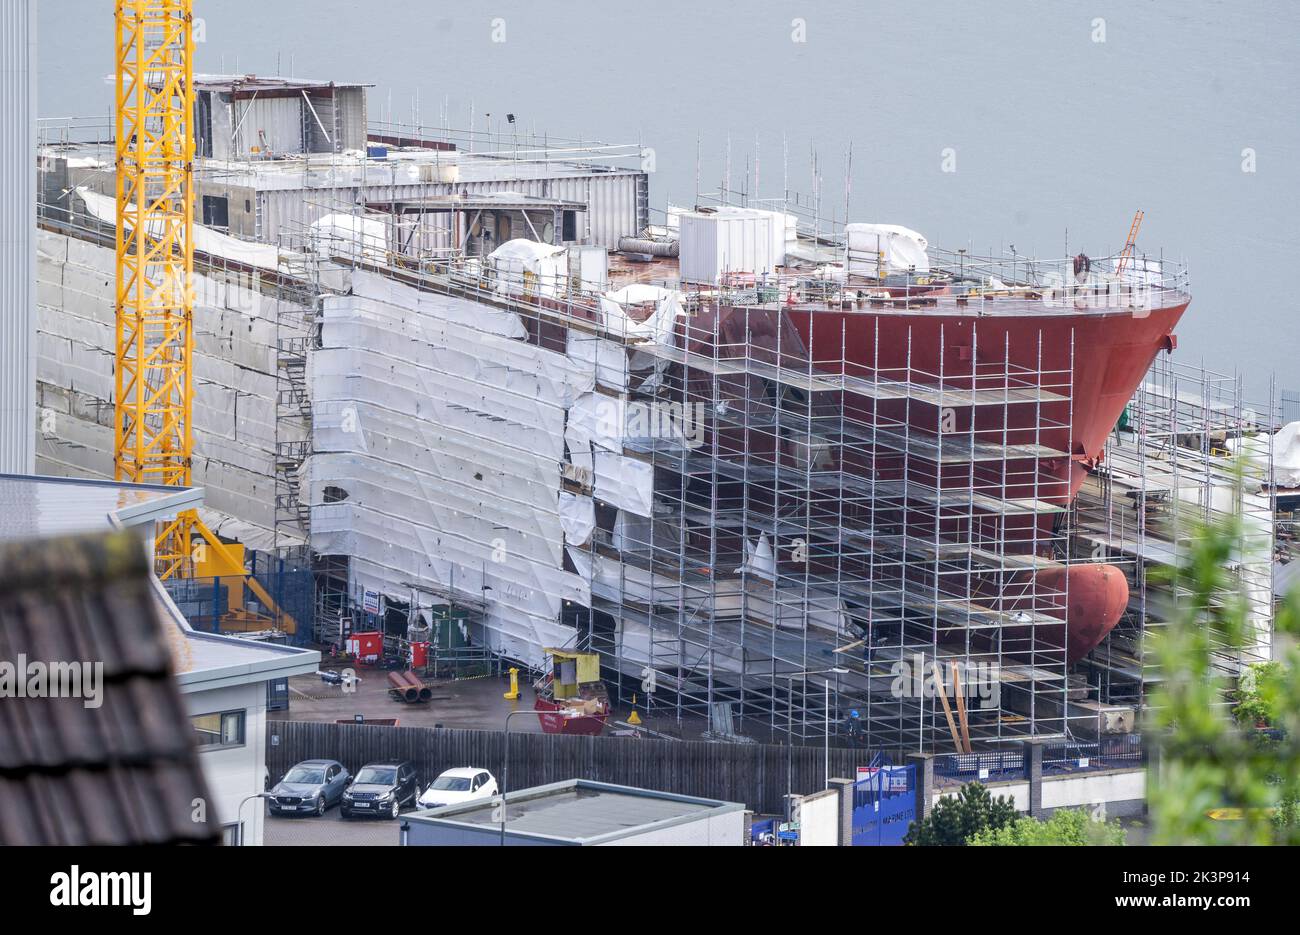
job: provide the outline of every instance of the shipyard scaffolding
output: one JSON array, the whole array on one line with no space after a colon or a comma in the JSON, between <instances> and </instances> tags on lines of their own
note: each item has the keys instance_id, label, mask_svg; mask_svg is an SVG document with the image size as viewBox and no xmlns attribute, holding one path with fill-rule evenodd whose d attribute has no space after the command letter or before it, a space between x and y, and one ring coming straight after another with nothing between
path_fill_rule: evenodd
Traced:
<instances>
[{"instance_id":1,"label":"shipyard scaffolding","mask_svg":"<svg viewBox=\"0 0 1300 935\"><path fill-rule=\"evenodd\" d=\"M1090 686L1108 704L1138 709L1162 676L1145 639L1190 597L1153 570L1183 565L1206 528L1235 524L1237 536L1223 600L1242 600L1248 631L1243 645L1229 645L1222 637L1211 642L1212 667L1232 684L1248 666L1270 660L1272 652L1274 550L1276 545L1275 492L1272 487L1273 437L1287 415L1271 393L1267 403L1247 402L1241 377L1217 373L1161 356L1156 360L1108 442L1105 457L1081 489L1075 504L1076 553L1101 558L1122 569L1132 585L1128 609L1107 640L1089 657L1083 669Z\"/></svg>"},{"instance_id":2,"label":"shipyard scaffolding","mask_svg":"<svg viewBox=\"0 0 1300 935\"><path fill-rule=\"evenodd\" d=\"M1119 643L1071 657L1063 618L1078 571L1117 565L1140 596L1146 568L1121 547L1096 548L1097 510L1076 504L1073 485L1113 484L1125 453L1095 461L1073 436L1081 393L1074 346L1097 340L1093 313L1122 334L1146 291L1170 307L1186 302L1184 272L1144 256L1138 274L1079 280L1076 262L929 250L930 274L885 269L884 252L857 255L815 198L763 202L778 259L704 281L686 274L690 242L733 206L670 211L664 228L649 224L644 172L608 165L641 157L639 148L521 136L512 141L386 125L361 157L349 149L208 160L199 175L213 201L198 262L218 286L199 318L199 449L232 517L247 517L279 559L315 572L314 637L330 645L361 626L412 641L445 618L470 647L542 671L545 647L600 651L610 687L652 722L717 736L862 743L876 749L963 751L1027 737L1078 739L1133 730L1133 691L1104 670ZM101 227L106 163L78 166L86 147L51 143L45 227L66 261L45 263L64 290L97 255L76 242ZM51 331L65 337L83 326L47 305ZM54 441L45 448L80 468L81 448ZM1098 487L1116 524L1126 501ZM60 360L49 361L43 392L52 394Z\"/></svg>"},{"instance_id":3,"label":"shipyard scaffolding","mask_svg":"<svg viewBox=\"0 0 1300 935\"><path fill-rule=\"evenodd\" d=\"M1067 529L1053 500L1068 493L1039 462L1066 457L1053 437L1068 431L1072 371L1014 365L1005 352L996 368L953 359L932 373L906 359L901 367L876 367L846 359L839 334L830 354L801 339L790 318L845 308L841 299L791 312L775 302L776 281L743 288L688 292L679 342L645 345L657 375L621 401L628 415L622 455L644 461L654 472L653 517L640 519L619 510L591 539L592 647L621 662L623 693L640 666L657 688L649 712L715 719L724 704L737 731L792 735L801 740L844 734L852 710L863 743L927 749L1067 731L1068 682L1064 649L1034 635L1036 624L1059 625L1050 612L1066 595L1037 581L1032 573L1067 561ZM1029 554L1015 554L1007 543L1029 540ZM1014 589L1016 609L995 608ZM978 349L979 324L973 320L967 335ZM947 692L933 690L936 665ZM970 690L990 686L992 699Z\"/></svg>"},{"instance_id":4,"label":"shipyard scaffolding","mask_svg":"<svg viewBox=\"0 0 1300 935\"><path fill-rule=\"evenodd\" d=\"M541 393L530 432L560 417L558 507L563 574L577 577L577 589L515 564L549 535L550 515L508 519L509 509L536 510L540 473L503 492L479 531L451 527L463 480L417 473L407 482L424 500L395 495L382 511L442 533L476 561L452 561L417 589L373 549L354 552L319 538L316 562L339 562L339 605L357 607L363 592L411 590L414 622L422 601L471 606L484 632L526 628L489 610L497 595L528 584L561 599L550 628L534 625L532 643L599 651L615 691L645 715L701 725L713 736L853 740L876 748L960 750L1028 737L1092 738L1109 729L1105 700L1066 656L1062 612L1069 600L1069 567L1096 561L1076 548L1070 485L1074 335L1061 331L1011 339L984 310L1039 312L1048 272L1066 278L1070 260L1036 263L1022 258L935 254L965 281L987 284L942 300L960 313L961 341L926 330L915 343L964 350L925 364L912 359L912 334L875 335L873 352L847 354L846 314L925 312L937 304L924 288L900 294L808 273L738 277L719 286L680 285L662 265L616 257L593 281L571 255L566 266L514 267L464 248L482 202L411 198L348 204L322 194L311 216L351 215L325 243L306 225L290 235L292 247L317 252L317 287L376 333L349 333L350 348L369 347L389 361L398 346L431 343L429 372L464 379L477 404L427 400L428 376L413 380L416 410L437 409L444 424L414 432L430 453L450 444L459 455L459 423L473 414L509 471L552 448L528 444L517 377L562 355L568 387L552 399ZM340 400L313 433L328 438L320 464L360 457L337 434ZM524 644L506 639L492 648L532 667L540 664ZM563 204L515 198L497 211L555 210ZM451 218L438 237L409 225L432 214ZM400 309L418 309L441 331L429 338ZM516 349L500 360L481 340L504 334ZM447 320L483 336L456 347ZM327 487L316 486L311 511L332 509ZM408 538L388 523L387 551ZM813 251L842 251L833 239L817 238ZM361 421L390 418L360 406Z\"/></svg>"}]
</instances>

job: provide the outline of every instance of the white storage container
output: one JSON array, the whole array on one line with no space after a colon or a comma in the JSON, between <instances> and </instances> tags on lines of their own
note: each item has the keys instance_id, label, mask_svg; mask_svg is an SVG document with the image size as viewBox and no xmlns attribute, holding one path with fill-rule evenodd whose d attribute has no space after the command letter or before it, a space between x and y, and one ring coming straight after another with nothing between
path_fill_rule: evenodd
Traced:
<instances>
[{"instance_id":1,"label":"white storage container","mask_svg":"<svg viewBox=\"0 0 1300 935\"><path fill-rule=\"evenodd\" d=\"M784 238L783 230L774 234L773 212L739 209L720 213L689 212L680 215L680 255L679 262L680 278L687 282L719 284L727 274L750 274L758 276L774 273L781 258L776 255L777 237Z\"/></svg>"}]
</instances>

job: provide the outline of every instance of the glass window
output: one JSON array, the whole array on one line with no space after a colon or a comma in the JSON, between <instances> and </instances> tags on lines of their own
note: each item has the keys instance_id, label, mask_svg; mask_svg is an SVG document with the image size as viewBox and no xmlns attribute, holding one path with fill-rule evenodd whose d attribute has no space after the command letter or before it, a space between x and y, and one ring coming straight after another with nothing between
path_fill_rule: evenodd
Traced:
<instances>
[{"instance_id":1,"label":"glass window","mask_svg":"<svg viewBox=\"0 0 1300 935\"><path fill-rule=\"evenodd\" d=\"M191 721L194 729L197 744L201 747L235 746L244 744L245 711L232 711L192 716Z\"/></svg>"},{"instance_id":2,"label":"glass window","mask_svg":"<svg viewBox=\"0 0 1300 935\"><path fill-rule=\"evenodd\" d=\"M448 776L444 775L435 780L431 788L442 791L470 791L470 779L465 777L453 776Z\"/></svg>"},{"instance_id":3,"label":"glass window","mask_svg":"<svg viewBox=\"0 0 1300 935\"><path fill-rule=\"evenodd\" d=\"M362 785L369 784L390 785L394 783L396 771L392 769L382 768L364 767L356 777L357 784Z\"/></svg>"}]
</instances>

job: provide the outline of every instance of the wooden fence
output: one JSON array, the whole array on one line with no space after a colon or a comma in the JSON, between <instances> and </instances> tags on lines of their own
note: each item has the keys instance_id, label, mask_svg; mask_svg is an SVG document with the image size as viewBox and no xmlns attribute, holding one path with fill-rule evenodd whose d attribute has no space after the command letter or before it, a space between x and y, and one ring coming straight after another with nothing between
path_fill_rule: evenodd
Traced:
<instances>
[{"instance_id":1,"label":"wooden fence","mask_svg":"<svg viewBox=\"0 0 1300 935\"><path fill-rule=\"evenodd\" d=\"M786 789L800 795L822 790L824 786L824 751L822 747L676 741L650 738L567 736L511 732L509 788L514 789L579 778L742 803L762 814L782 814ZM503 731L366 725L274 720L267 722L267 767L274 782L298 761L314 758L338 759L353 773L366 763L387 760L410 760L416 765L422 787L448 767L483 767L502 780L505 735ZM854 778L858 766L867 764L871 755L864 749L830 749L830 777Z\"/></svg>"}]
</instances>

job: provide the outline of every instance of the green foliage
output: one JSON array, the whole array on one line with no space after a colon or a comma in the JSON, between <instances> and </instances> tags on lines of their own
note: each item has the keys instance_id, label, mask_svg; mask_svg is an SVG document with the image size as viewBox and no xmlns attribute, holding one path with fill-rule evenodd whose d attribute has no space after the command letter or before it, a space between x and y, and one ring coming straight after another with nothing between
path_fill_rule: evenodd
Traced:
<instances>
[{"instance_id":1,"label":"green foliage","mask_svg":"<svg viewBox=\"0 0 1300 935\"><path fill-rule=\"evenodd\" d=\"M981 832L1003 828L1016 819L1016 812L1011 799L1004 797L993 798L988 789L978 781L963 785L957 796L945 796L935 804L930 814L921 821L912 823L904 840L904 844L922 846L962 846L972 837Z\"/></svg>"},{"instance_id":2,"label":"green foliage","mask_svg":"<svg viewBox=\"0 0 1300 935\"><path fill-rule=\"evenodd\" d=\"M1294 591L1279 609L1275 622L1275 638L1292 644L1278 665L1261 667L1234 686L1214 663L1259 641L1231 568L1248 548L1239 520L1202 528L1185 563L1167 576L1181 598L1164 630L1149 637L1164 680L1150 698L1145 735L1158 745L1159 758L1147 784L1154 844L1300 844L1300 671L1300 652L1293 639L1300 631L1300 590ZM1260 715L1275 730L1267 734L1253 727ZM1216 819L1206 814L1217 809L1234 809ZM1230 703L1237 699L1236 717Z\"/></svg>"},{"instance_id":3,"label":"green foliage","mask_svg":"<svg viewBox=\"0 0 1300 935\"><path fill-rule=\"evenodd\" d=\"M1277 705L1283 690L1281 683L1285 671L1279 662L1252 663L1242 676L1236 693L1237 703L1234 709L1234 714L1241 725L1251 727L1261 724L1269 727L1277 716Z\"/></svg>"},{"instance_id":4,"label":"green foliage","mask_svg":"<svg viewBox=\"0 0 1300 935\"><path fill-rule=\"evenodd\" d=\"M1044 821L1024 816L998 829L988 829L976 833L966 842L972 846L1116 846L1125 844L1125 832L1117 821L1095 821L1083 810L1060 810Z\"/></svg>"}]
</instances>

